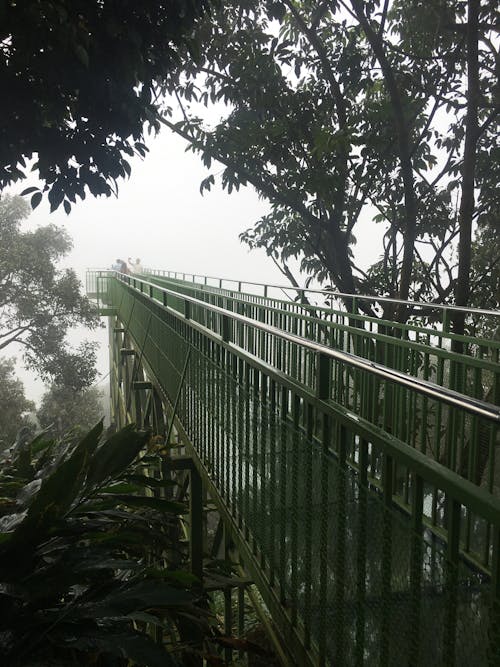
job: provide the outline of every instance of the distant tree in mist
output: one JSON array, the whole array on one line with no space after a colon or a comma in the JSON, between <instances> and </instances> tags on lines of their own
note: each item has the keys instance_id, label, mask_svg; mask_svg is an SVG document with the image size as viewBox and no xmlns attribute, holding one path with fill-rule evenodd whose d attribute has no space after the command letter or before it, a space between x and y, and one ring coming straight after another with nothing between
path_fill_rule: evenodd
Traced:
<instances>
[{"instance_id":1,"label":"distant tree in mist","mask_svg":"<svg viewBox=\"0 0 500 667\"><path fill-rule=\"evenodd\" d=\"M0 358L0 450L11 446L14 442L19 429L24 426L28 425L27 413L35 410L35 404L26 398L23 384L15 375L15 363L13 359L7 358Z\"/></svg>"},{"instance_id":2,"label":"distant tree in mist","mask_svg":"<svg viewBox=\"0 0 500 667\"><path fill-rule=\"evenodd\" d=\"M42 428L50 427L51 435L59 438L71 433L79 438L98 422L104 415L104 405L101 391L95 387L79 391L63 386L53 384L42 397L40 407L37 412L37 417Z\"/></svg>"},{"instance_id":3,"label":"distant tree in mist","mask_svg":"<svg viewBox=\"0 0 500 667\"><path fill-rule=\"evenodd\" d=\"M89 300L82 294L81 285L74 271L70 269L61 270L57 268L57 261L69 252L72 245L67 233L53 225L42 226L32 231L22 231L21 224L30 211L29 205L20 197L4 196L0 201L0 352L17 344L23 351L23 358L27 367L36 370L43 379L77 389L87 386L92 383L97 373L95 365L95 344L85 341L75 349L70 347L66 339L68 331L74 326L83 325L93 329L98 325L98 316Z\"/></svg>"}]
</instances>

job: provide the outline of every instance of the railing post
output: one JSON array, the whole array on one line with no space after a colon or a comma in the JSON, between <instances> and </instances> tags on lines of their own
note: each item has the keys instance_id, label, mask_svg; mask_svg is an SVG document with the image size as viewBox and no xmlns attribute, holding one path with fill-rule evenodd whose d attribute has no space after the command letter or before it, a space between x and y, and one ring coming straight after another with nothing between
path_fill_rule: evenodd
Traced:
<instances>
[{"instance_id":1,"label":"railing post","mask_svg":"<svg viewBox=\"0 0 500 667\"><path fill-rule=\"evenodd\" d=\"M318 351L316 354L316 394L318 399L325 400L330 399L331 393L331 358L323 353Z\"/></svg>"},{"instance_id":2,"label":"railing post","mask_svg":"<svg viewBox=\"0 0 500 667\"><path fill-rule=\"evenodd\" d=\"M221 330L221 334L223 342L231 342L231 321L228 315L222 315Z\"/></svg>"},{"instance_id":3,"label":"railing post","mask_svg":"<svg viewBox=\"0 0 500 667\"><path fill-rule=\"evenodd\" d=\"M461 509L461 504L449 495L446 499L447 551L445 578L446 584L446 606L444 620L443 655L442 664L448 667L455 665L456 638L458 615L458 600L459 560Z\"/></svg>"},{"instance_id":4,"label":"railing post","mask_svg":"<svg viewBox=\"0 0 500 667\"><path fill-rule=\"evenodd\" d=\"M487 653L488 665L492 666L500 664L500 528L492 525L493 535L492 567L491 588L491 594L489 618L488 631L488 646Z\"/></svg>"},{"instance_id":5,"label":"railing post","mask_svg":"<svg viewBox=\"0 0 500 667\"><path fill-rule=\"evenodd\" d=\"M381 629L380 642L380 664L383 665L389 664L390 644L391 637L390 632L392 580L392 546L393 542L392 527L392 514L393 480L394 463L391 456L384 454L383 459L382 479L384 508L383 515L381 561L382 568L381 573L382 597Z\"/></svg>"},{"instance_id":6,"label":"railing post","mask_svg":"<svg viewBox=\"0 0 500 667\"><path fill-rule=\"evenodd\" d=\"M233 620L232 597L232 588L230 585L226 585L223 590L224 598L224 632L227 637L232 637L233 633ZM231 541L229 533L226 526L224 526L224 557L226 562L230 562L230 553ZM233 657L231 648L227 647L224 651L225 657L227 664L231 663Z\"/></svg>"},{"instance_id":7,"label":"railing post","mask_svg":"<svg viewBox=\"0 0 500 667\"><path fill-rule=\"evenodd\" d=\"M193 464L190 471L190 502L189 506L190 526L190 541L189 545L190 553L190 561L191 573L198 578L201 582L203 574L203 503L202 482L200 474Z\"/></svg>"},{"instance_id":8,"label":"railing post","mask_svg":"<svg viewBox=\"0 0 500 667\"><path fill-rule=\"evenodd\" d=\"M184 315L186 320L189 320L191 317L191 304L186 298L184 301Z\"/></svg>"},{"instance_id":9,"label":"railing post","mask_svg":"<svg viewBox=\"0 0 500 667\"><path fill-rule=\"evenodd\" d=\"M413 535L411 549L410 576L410 614L411 622L410 653L412 664L416 665L420 663L420 656L419 652L420 642L420 637L422 594L422 565L423 547L422 543L423 517L424 485L422 477L414 473L413 476L412 521Z\"/></svg>"}]
</instances>

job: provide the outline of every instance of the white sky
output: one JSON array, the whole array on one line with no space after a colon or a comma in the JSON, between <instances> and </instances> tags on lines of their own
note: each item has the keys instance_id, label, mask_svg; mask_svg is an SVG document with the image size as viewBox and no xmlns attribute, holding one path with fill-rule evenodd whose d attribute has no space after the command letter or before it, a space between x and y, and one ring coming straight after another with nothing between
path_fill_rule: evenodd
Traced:
<instances>
[{"instance_id":1,"label":"white sky","mask_svg":"<svg viewBox=\"0 0 500 667\"><path fill-rule=\"evenodd\" d=\"M119 198L88 198L76 205L68 217L62 208L51 215L46 199L31 215L28 222L29 227L52 223L64 226L73 238L74 249L61 264L75 268L83 284L87 267L110 267L115 258L139 257L144 267L167 269L262 282L287 284L284 278L263 250L251 251L239 242L238 235L269 210L267 202L259 199L254 190L248 187L229 195L217 186L202 197L199 192L200 181L215 170L207 171L198 156L185 151L185 141L165 131L149 142L150 152L144 160L135 159L132 164L132 174L129 180L120 182ZM358 264L364 267L375 261L380 250L378 230L373 224L358 230L357 256L361 258ZM108 372L107 331L101 330L96 333L77 330L70 338L75 344L86 337L100 341L99 368L102 377ZM25 384L27 396L37 402L44 390L43 384L18 364L18 374ZM20 192L34 182L25 181L10 193ZM7 348L5 356L12 356L16 351Z\"/></svg>"}]
</instances>

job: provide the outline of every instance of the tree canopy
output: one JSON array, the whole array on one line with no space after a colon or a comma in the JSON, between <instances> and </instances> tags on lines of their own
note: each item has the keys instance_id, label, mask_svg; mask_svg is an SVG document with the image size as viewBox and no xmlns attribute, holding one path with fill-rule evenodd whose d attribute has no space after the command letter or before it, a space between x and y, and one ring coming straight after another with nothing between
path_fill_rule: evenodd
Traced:
<instances>
[{"instance_id":1,"label":"tree canopy","mask_svg":"<svg viewBox=\"0 0 500 667\"><path fill-rule=\"evenodd\" d=\"M193 31L199 17L208 7L208 0L177 0L170 2L123 0L116 2L105 0L24 0L24 2L0 2L0 88L4 91L0 132L0 189L27 176L27 159L38 156L33 168L38 171L53 210L63 203L68 213L76 197L85 198L86 188L94 195L110 195L117 187L117 179L130 173L128 157L145 154L144 128L155 131L159 128L156 98L158 80L164 80L171 69L179 64L180 58L197 56L199 47ZM42 198L42 192L33 186L32 205L36 206Z\"/></svg>"},{"instance_id":2,"label":"tree canopy","mask_svg":"<svg viewBox=\"0 0 500 667\"><path fill-rule=\"evenodd\" d=\"M4 196L0 201L0 351L18 343L22 348L27 366L36 370L43 379L49 379L76 389L88 386L96 376L94 343L84 342L75 350L68 344L66 337L69 329L80 324L92 328L98 327L98 317L93 306L81 290L81 283L72 269L59 270L56 262L70 250L71 242L66 232L53 225L40 226L33 231L22 231L21 223L29 215L30 207L21 197Z\"/></svg>"},{"instance_id":3,"label":"tree canopy","mask_svg":"<svg viewBox=\"0 0 500 667\"><path fill-rule=\"evenodd\" d=\"M0 358L0 450L12 445L20 428L27 425L26 412L34 411L35 407L34 403L26 398L23 384L15 375L15 364L13 359L5 358Z\"/></svg>"},{"instance_id":4,"label":"tree canopy","mask_svg":"<svg viewBox=\"0 0 500 667\"><path fill-rule=\"evenodd\" d=\"M203 29L205 48L201 59L178 73L177 80L165 88L179 97L179 115L165 122L190 143L209 169L214 159L223 164L221 183L228 191L250 182L271 204L271 211L241 237L252 247L263 247L293 281L288 260L298 258L303 272L346 293L371 293L394 297L470 303L471 288L480 276L470 252L473 225L498 230L499 190L498 128L500 55L493 39L496 5L492 0L380 1L340 0L266 1L228 2ZM370 219L381 228L380 260L366 271L358 264L354 247L361 219ZM202 121L202 106L223 102L228 110L224 118L214 126ZM216 177L211 173L200 188L209 190Z\"/></svg>"}]
</instances>

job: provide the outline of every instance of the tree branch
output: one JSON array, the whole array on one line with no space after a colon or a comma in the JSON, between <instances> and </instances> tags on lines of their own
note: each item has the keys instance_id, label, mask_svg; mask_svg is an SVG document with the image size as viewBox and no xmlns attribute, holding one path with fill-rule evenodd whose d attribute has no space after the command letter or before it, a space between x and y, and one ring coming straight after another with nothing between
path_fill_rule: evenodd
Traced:
<instances>
[{"instance_id":1,"label":"tree branch","mask_svg":"<svg viewBox=\"0 0 500 667\"><path fill-rule=\"evenodd\" d=\"M384 78L391 102L394 121L398 138L400 167L403 181L405 204L405 228L403 261L401 271L399 298L403 300L408 299L412 273L416 232L417 209L414 185L409 134L409 128L406 122L400 92L391 66L385 53L383 40L373 29L364 12L364 3L360 0L350 0L353 10L381 67ZM399 311L399 318L404 320L405 312L401 307Z\"/></svg>"}]
</instances>

